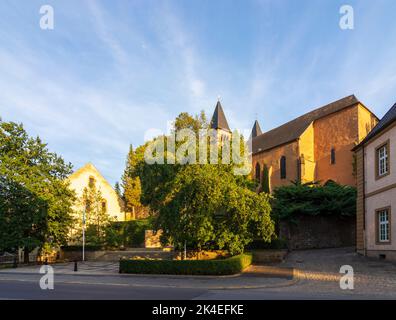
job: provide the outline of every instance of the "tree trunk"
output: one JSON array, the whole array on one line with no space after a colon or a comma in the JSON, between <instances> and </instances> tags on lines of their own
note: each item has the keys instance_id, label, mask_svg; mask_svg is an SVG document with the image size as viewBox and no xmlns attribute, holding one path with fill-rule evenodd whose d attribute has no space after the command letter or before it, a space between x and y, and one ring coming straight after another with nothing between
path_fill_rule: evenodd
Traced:
<instances>
[{"instance_id":1,"label":"tree trunk","mask_svg":"<svg viewBox=\"0 0 396 320\"><path fill-rule=\"evenodd\" d=\"M30 253L28 249L26 248L24 248L24 263L28 264L29 262L29 253Z\"/></svg>"}]
</instances>

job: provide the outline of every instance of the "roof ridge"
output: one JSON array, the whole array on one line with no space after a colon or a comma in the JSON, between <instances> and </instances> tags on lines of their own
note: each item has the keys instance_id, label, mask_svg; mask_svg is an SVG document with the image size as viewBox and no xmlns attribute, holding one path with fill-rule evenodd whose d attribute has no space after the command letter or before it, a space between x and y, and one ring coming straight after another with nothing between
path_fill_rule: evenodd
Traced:
<instances>
[{"instance_id":1,"label":"roof ridge","mask_svg":"<svg viewBox=\"0 0 396 320\"><path fill-rule=\"evenodd\" d=\"M251 141L254 143L253 152L257 152L267 150L286 143L296 140L306 129L311 123L331 114L352 106L360 102L354 94L350 95L332 102L301 115L295 118L256 137Z\"/></svg>"},{"instance_id":2,"label":"roof ridge","mask_svg":"<svg viewBox=\"0 0 396 320\"><path fill-rule=\"evenodd\" d=\"M325 105L317 108L308 112L297 117L270 130L263 133L261 134L265 134L274 130L280 128L300 119L309 115L313 114L313 113L321 110L343 100L349 98L353 98L356 100L355 101L350 103L350 104L344 106L340 109L321 116L315 119L316 120L317 120L332 113L333 113L348 107L356 103L360 102L356 97L354 94L348 96L332 102Z\"/></svg>"}]
</instances>

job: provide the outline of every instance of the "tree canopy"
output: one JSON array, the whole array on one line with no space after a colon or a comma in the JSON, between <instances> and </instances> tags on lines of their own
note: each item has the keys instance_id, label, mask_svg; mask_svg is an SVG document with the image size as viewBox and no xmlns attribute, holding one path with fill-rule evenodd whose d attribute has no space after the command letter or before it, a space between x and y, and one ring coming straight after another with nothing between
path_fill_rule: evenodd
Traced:
<instances>
[{"instance_id":1,"label":"tree canopy","mask_svg":"<svg viewBox=\"0 0 396 320\"><path fill-rule=\"evenodd\" d=\"M268 195L264 194L258 194L253 191L255 184L246 176L234 174L235 163L199 164L159 163L150 164L144 161L140 161L138 170L142 185L142 202L157 212L156 221L157 228L163 230L163 242L169 241L179 248L186 242L190 248L202 249L207 248L223 248L229 250L232 255L242 252L245 246L257 236L269 242L274 233L274 225L270 217L270 210ZM192 129L196 132L207 128L206 117L193 117L183 112L175 121L175 131L187 128ZM170 151L165 149L164 152L167 157L171 156ZM163 136L159 138L165 141L171 137Z\"/></svg>"},{"instance_id":2,"label":"tree canopy","mask_svg":"<svg viewBox=\"0 0 396 320\"><path fill-rule=\"evenodd\" d=\"M69 189L66 178L72 171L72 166L55 153L49 151L46 144L42 142L40 138L29 137L22 125L11 122L4 122L0 120L0 250L15 250L19 247L25 248L25 260L27 254L36 247L42 247L46 244L62 244L66 243L68 231L72 221L72 205L75 198L74 192Z\"/></svg>"}]
</instances>

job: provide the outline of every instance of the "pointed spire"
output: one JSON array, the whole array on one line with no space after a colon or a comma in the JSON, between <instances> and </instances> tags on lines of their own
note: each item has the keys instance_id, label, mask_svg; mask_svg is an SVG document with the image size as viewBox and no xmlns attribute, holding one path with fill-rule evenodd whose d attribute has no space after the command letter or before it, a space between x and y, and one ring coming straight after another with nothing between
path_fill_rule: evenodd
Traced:
<instances>
[{"instance_id":1,"label":"pointed spire","mask_svg":"<svg viewBox=\"0 0 396 320\"><path fill-rule=\"evenodd\" d=\"M262 131L259 124L257 120L255 120L254 125L252 129L251 136L253 138L258 136L262 134Z\"/></svg>"},{"instance_id":2,"label":"pointed spire","mask_svg":"<svg viewBox=\"0 0 396 320\"><path fill-rule=\"evenodd\" d=\"M220 129L231 132L222 107L220 101L218 100L216 105L214 113L211 120L210 127L213 129Z\"/></svg>"}]
</instances>

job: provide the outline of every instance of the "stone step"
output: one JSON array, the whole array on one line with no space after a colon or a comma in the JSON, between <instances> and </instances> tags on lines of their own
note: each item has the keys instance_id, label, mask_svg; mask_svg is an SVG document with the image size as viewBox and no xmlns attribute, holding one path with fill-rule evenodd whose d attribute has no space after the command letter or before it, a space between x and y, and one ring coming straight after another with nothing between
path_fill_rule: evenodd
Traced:
<instances>
[{"instance_id":1,"label":"stone step","mask_svg":"<svg viewBox=\"0 0 396 320\"><path fill-rule=\"evenodd\" d=\"M127 250L129 251L117 251L107 252L103 255L94 260L99 261L118 261L122 258L135 259L171 259L173 256L173 252L168 252L156 250L156 251L151 250L139 251L133 251Z\"/></svg>"}]
</instances>

